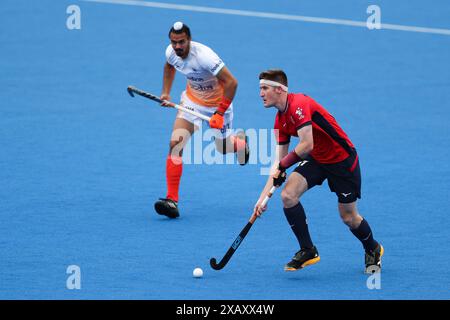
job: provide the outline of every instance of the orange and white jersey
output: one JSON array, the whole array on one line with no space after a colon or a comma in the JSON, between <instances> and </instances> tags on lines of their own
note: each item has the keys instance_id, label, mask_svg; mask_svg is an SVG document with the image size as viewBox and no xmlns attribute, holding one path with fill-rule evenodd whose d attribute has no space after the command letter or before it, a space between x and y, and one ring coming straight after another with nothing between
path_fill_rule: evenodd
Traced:
<instances>
[{"instance_id":1,"label":"orange and white jersey","mask_svg":"<svg viewBox=\"0 0 450 320\"><path fill-rule=\"evenodd\" d=\"M225 65L218 55L210 48L198 42L191 41L189 54L186 59L178 57L170 44L166 50L166 56L167 62L171 65L178 71L185 75L187 79L187 84L186 93L189 99L198 104L209 107L217 107L223 96L223 87L216 76Z\"/></svg>"}]
</instances>

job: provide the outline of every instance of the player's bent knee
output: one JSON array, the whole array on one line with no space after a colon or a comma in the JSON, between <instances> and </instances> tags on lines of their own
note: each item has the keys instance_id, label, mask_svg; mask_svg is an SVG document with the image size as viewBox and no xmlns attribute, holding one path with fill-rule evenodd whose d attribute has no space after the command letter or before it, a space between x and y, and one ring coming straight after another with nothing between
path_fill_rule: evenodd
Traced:
<instances>
[{"instance_id":1,"label":"player's bent knee","mask_svg":"<svg viewBox=\"0 0 450 320\"><path fill-rule=\"evenodd\" d=\"M175 141L171 140L169 146L169 154L172 156L179 156L181 157L183 153L184 144L182 142L178 141Z\"/></svg>"},{"instance_id":2,"label":"player's bent knee","mask_svg":"<svg viewBox=\"0 0 450 320\"><path fill-rule=\"evenodd\" d=\"M350 227L354 224L354 217L350 215L342 215L341 213L341 218L343 223Z\"/></svg>"},{"instance_id":3,"label":"player's bent knee","mask_svg":"<svg viewBox=\"0 0 450 320\"><path fill-rule=\"evenodd\" d=\"M171 140L169 145L171 150L175 148L177 148L182 149L188 140L190 138L186 136L172 136Z\"/></svg>"},{"instance_id":4,"label":"player's bent knee","mask_svg":"<svg viewBox=\"0 0 450 320\"><path fill-rule=\"evenodd\" d=\"M226 154L226 149L227 151L226 144L226 139L217 139L216 137L215 141L216 149L219 153L224 154Z\"/></svg>"},{"instance_id":5,"label":"player's bent knee","mask_svg":"<svg viewBox=\"0 0 450 320\"><path fill-rule=\"evenodd\" d=\"M183 146L181 142L177 141L170 141L169 147L170 151L174 150L175 149L182 149Z\"/></svg>"},{"instance_id":6,"label":"player's bent knee","mask_svg":"<svg viewBox=\"0 0 450 320\"><path fill-rule=\"evenodd\" d=\"M229 153L234 152L234 144L232 140L228 137L229 138L222 139L216 138L215 140L216 150L222 154L225 154Z\"/></svg>"},{"instance_id":7,"label":"player's bent knee","mask_svg":"<svg viewBox=\"0 0 450 320\"><path fill-rule=\"evenodd\" d=\"M361 222L363 219L361 216L357 215L355 216L349 216L343 217L341 216L343 223L346 224L349 228L354 229L358 228L361 223Z\"/></svg>"},{"instance_id":8,"label":"player's bent knee","mask_svg":"<svg viewBox=\"0 0 450 320\"><path fill-rule=\"evenodd\" d=\"M296 204L299 200L299 195L295 192L290 188L286 188L286 187L282 190L281 195L281 196L284 206L287 207L291 207Z\"/></svg>"},{"instance_id":9,"label":"player's bent knee","mask_svg":"<svg viewBox=\"0 0 450 320\"><path fill-rule=\"evenodd\" d=\"M361 222L363 218L359 215L358 211L355 206L348 206L340 204L339 206L339 210L340 216L344 224L348 226L353 229L357 228Z\"/></svg>"}]
</instances>

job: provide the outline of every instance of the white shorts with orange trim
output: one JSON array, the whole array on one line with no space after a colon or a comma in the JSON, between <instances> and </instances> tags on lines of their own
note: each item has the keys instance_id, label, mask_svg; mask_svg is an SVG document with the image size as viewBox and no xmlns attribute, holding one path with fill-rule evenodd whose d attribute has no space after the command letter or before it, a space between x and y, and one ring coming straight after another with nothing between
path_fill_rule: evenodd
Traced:
<instances>
[{"instance_id":1,"label":"white shorts with orange trim","mask_svg":"<svg viewBox=\"0 0 450 320\"><path fill-rule=\"evenodd\" d=\"M185 91L182 92L180 104L185 107L191 108L193 110L209 117L213 115L217 108L215 107L206 107L195 103L190 100L187 96ZM233 107L232 103L227 110L224 115L224 128L220 130L216 129L214 135L217 139L224 139L231 135L232 133ZM193 123L196 127L200 128L203 120L196 116L182 111L178 111L177 118L181 118Z\"/></svg>"}]
</instances>

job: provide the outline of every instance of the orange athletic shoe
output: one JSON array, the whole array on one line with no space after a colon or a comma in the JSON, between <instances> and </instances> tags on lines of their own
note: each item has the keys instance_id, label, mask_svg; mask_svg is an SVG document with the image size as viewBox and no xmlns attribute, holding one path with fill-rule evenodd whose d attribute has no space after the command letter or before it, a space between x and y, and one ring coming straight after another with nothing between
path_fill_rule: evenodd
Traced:
<instances>
[{"instance_id":1,"label":"orange athletic shoe","mask_svg":"<svg viewBox=\"0 0 450 320\"><path fill-rule=\"evenodd\" d=\"M297 252L290 262L285 265L284 270L287 271L294 271L299 270L307 266L315 264L319 262L320 261L320 257L316 247L314 246L311 248L304 248Z\"/></svg>"}]
</instances>

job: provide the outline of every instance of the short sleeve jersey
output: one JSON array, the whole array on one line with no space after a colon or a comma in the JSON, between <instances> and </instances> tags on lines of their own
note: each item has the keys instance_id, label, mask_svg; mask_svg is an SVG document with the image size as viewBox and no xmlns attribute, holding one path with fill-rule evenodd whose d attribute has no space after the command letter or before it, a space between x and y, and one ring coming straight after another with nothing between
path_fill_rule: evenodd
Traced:
<instances>
[{"instance_id":1,"label":"short sleeve jersey","mask_svg":"<svg viewBox=\"0 0 450 320\"><path fill-rule=\"evenodd\" d=\"M166 61L178 71L185 75L187 79L187 84L186 93L189 99L200 105L211 107L218 105L222 99L223 95L223 87L216 76L225 65L218 55L210 48L198 42L190 41L190 50L188 56L184 59L178 57L170 44L166 50Z\"/></svg>"},{"instance_id":2,"label":"short sleeve jersey","mask_svg":"<svg viewBox=\"0 0 450 320\"><path fill-rule=\"evenodd\" d=\"M303 94L297 94L289 93L287 101L287 107L285 111L277 113L274 126L278 144L286 144L290 142L290 136L298 137L297 131L303 127L308 125L312 125L312 129L314 145L312 152L310 154L317 162L326 164L329 163L336 163L344 160L353 152L354 146L346 134L338 124L334 117L323 107L311 98Z\"/></svg>"}]
</instances>

